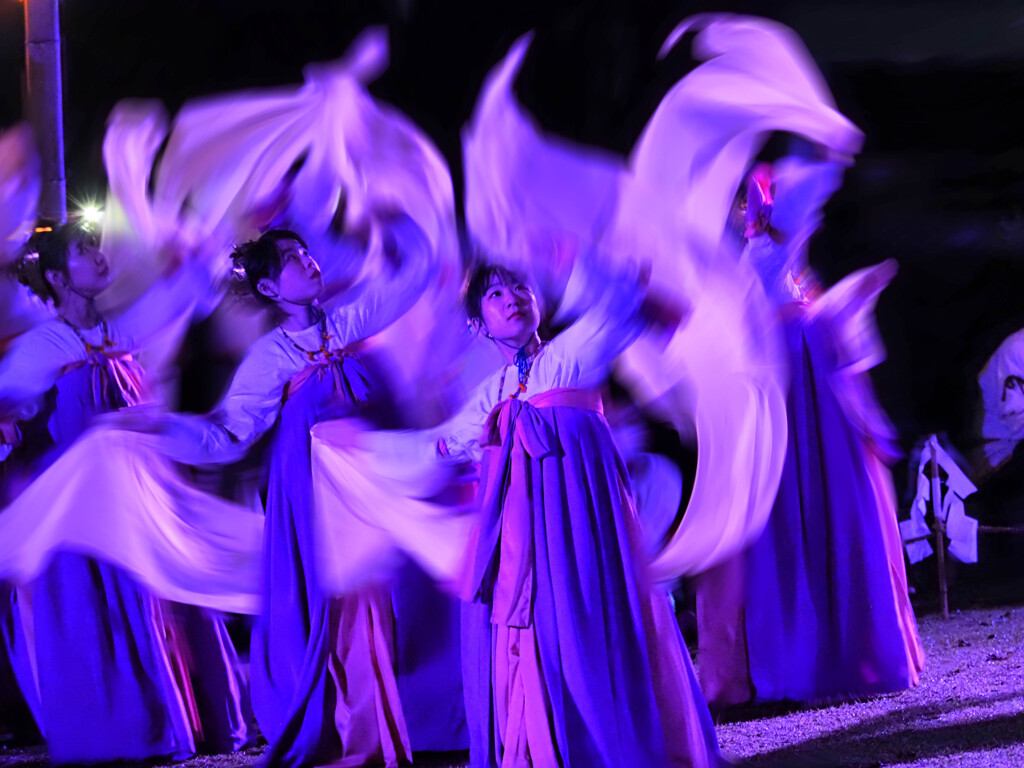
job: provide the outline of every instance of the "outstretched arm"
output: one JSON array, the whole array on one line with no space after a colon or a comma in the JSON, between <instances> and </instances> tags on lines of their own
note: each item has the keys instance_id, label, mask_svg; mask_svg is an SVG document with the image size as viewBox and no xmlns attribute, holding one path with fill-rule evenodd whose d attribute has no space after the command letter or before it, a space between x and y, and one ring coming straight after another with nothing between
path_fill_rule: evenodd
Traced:
<instances>
[{"instance_id":1,"label":"outstretched arm","mask_svg":"<svg viewBox=\"0 0 1024 768\"><path fill-rule=\"evenodd\" d=\"M558 344L571 348L584 374L603 375L617 356L646 329L651 328L670 333L683 322L688 310L669 296L658 294L650 289L642 265L631 262L612 263L611 259L594 251L579 253L572 263L559 310L560 315L575 318L572 323L556 340Z\"/></svg>"},{"instance_id":2,"label":"outstretched arm","mask_svg":"<svg viewBox=\"0 0 1024 768\"><path fill-rule=\"evenodd\" d=\"M413 220L403 213L384 220L381 233L381 247L393 273L361 282L329 304L328 310L338 316L340 327L344 328L346 337L343 341L347 345L376 334L394 322L408 311L422 295L436 266L436 258L429 241Z\"/></svg>"},{"instance_id":3,"label":"outstretched arm","mask_svg":"<svg viewBox=\"0 0 1024 768\"><path fill-rule=\"evenodd\" d=\"M219 405L208 414L157 413L145 408L120 413L112 419L118 427L151 433L157 436L158 450L173 460L187 464L227 464L241 459L251 446L276 423L286 385L289 379L288 368L280 364L280 351L271 344L257 344L240 364L226 394Z\"/></svg>"}]
</instances>

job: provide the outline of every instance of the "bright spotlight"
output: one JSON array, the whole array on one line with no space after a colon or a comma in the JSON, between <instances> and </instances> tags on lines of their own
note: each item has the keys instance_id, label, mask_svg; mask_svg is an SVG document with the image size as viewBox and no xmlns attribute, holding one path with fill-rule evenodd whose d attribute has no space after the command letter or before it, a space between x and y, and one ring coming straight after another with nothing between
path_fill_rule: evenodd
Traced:
<instances>
[{"instance_id":1,"label":"bright spotlight","mask_svg":"<svg viewBox=\"0 0 1024 768\"><path fill-rule=\"evenodd\" d=\"M103 211L99 206L92 204L87 204L79 211L79 219L83 228L90 229L96 226L102 221L103 215Z\"/></svg>"}]
</instances>

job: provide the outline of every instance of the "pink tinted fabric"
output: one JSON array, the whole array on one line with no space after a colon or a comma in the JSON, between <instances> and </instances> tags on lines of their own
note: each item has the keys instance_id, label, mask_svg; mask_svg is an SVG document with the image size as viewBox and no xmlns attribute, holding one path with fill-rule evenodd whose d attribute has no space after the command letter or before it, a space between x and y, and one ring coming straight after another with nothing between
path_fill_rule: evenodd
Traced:
<instances>
[{"instance_id":1,"label":"pink tinted fabric","mask_svg":"<svg viewBox=\"0 0 1024 768\"><path fill-rule=\"evenodd\" d=\"M681 525L654 565L659 580L708 568L748 544L764 525L777 488L786 444L785 403L786 375L781 360L781 343L755 273L741 266L721 243L733 195L761 144L773 130L792 130L847 156L860 148L861 132L837 112L814 64L796 36L783 26L747 16L707 15L685 21L665 45L670 49L686 29L696 30L695 54L703 62L669 91L650 120L627 163L620 158L543 134L515 100L513 86L529 41L522 38L487 79L464 139L468 222L473 235L492 253L503 253L543 278L542 245L568 238L594 244L611 258L642 258L651 262L651 284L694 309L688 321L671 339L644 336L622 356L618 370L639 400L658 410L687 436L695 433L702 452L690 505Z\"/></svg>"},{"instance_id":2,"label":"pink tinted fabric","mask_svg":"<svg viewBox=\"0 0 1024 768\"><path fill-rule=\"evenodd\" d=\"M107 428L96 428L84 435L0 514L0 579L26 585L39 575L56 551L74 551L116 565L158 595L169 600L236 613L255 613L258 609L258 578L262 531L262 516L200 491L182 480L173 465L150 446L147 435Z\"/></svg>"}]
</instances>

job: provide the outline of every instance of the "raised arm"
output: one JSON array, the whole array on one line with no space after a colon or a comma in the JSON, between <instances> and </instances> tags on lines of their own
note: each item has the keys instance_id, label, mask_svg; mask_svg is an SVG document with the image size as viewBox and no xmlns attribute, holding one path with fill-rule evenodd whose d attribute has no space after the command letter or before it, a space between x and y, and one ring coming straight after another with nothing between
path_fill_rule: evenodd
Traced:
<instances>
[{"instance_id":1,"label":"raised arm","mask_svg":"<svg viewBox=\"0 0 1024 768\"><path fill-rule=\"evenodd\" d=\"M686 309L674 305L665 298L653 295L649 290L640 265L636 263L613 263L609 258L594 251L580 253L573 263L566 285L558 316L574 318L571 325L555 338L555 343L571 353L579 365L584 378L600 379L606 374L615 358L648 327L658 327L671 331L682 321Z\"/></svg>"},{"instance_id":2,"label":"raised arm","mask_svg":"<svg viewBox=\"0 0 1024 768\"><path fill-rule=\"evenodd\" d=\"M158 341L170 328L180 328L179 320L189 317L198 310L211 311L219 295L219 290L206 267L198 260L189 260L177 268L172 274L160 279L133 304L122 312L110 318L109 325L118 338L129 340L134 353Z\"/></svg>"},{"instance_id":3,"label":"raised arm","mask_svg":"<svg viewBox=\"0 0 1024 768\"><path fill-rule=\"evenodd\" d=\"M382 248L394 271L389 275L363 281L328 304L328 311L338 316L339 326L345 329L344 343L348 344L374 335L390 325L407 312L423 294L436 267L437 260L429 241L413 220L405 215L398 215L383 225L381 237Z\"/></svg>"}]
</instances>

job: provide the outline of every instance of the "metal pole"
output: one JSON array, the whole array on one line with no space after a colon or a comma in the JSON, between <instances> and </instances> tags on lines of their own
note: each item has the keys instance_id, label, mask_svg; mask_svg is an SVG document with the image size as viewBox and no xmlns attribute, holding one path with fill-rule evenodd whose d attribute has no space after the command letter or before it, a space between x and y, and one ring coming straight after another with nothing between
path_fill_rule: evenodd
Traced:
<instances>
[{"instance_id":1,"label":"metal pole","mask_svg":"<svg viewBox=\"0 0 1024 768\"><path fill-rule=\"evenodd\" d=\"M945 523L941 516L942 506L941 486L938 468L936 444L931 442L931 458L929 464L929 473L931 488L931 496L936 542L936 554L941 615L943 619L949 619L948 590L945 562Z\"/></svg>"},{"instance_id":2,"label":"metal pole","mask_svg":"<svg viewBox=\"0 0 1024 768\"><path fill-rule=\"evenodd\" d=\"M66 220L66 191L63 134L61 57L58 0L25 0L26 79L27 109L33 128L42 163L43 187L40 204L40 216L62 223Z\"/></svg>"}]
</instances>

